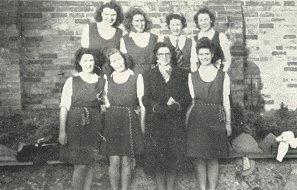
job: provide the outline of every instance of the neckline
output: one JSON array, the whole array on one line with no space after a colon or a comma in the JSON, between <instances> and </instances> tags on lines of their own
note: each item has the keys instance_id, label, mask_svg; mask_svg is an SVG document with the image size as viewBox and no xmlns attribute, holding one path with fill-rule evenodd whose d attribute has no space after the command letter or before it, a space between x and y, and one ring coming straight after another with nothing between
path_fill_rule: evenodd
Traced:
<instances>
[{"instance_id":1,"label":"neckline","mask_svg":"<svg viewBox=\"0 0 297 190\"><path fill-rule=\"evenodd\" d=\"M142 48L143 49L148 47L151 42L152 35L153 34L149 33L149 37L148 42L146 46L142 47L136 44L136 43L133 38L133 37L130 36L130 34L128 35L132 40L132 41L136 47L137 45L138 48Z\"/></svg>"},{"instance_id":2,"label":"neckline","mask_svg":"<svg viewBox=\"0 0 297 190\"><path fill-rule=\"evenodd\" d=\"M101 26L97 23L96 22L96 26L98 37L99 35L101 39L102 37L102 39L107 41L111 40L115 37L118 30L118 28L114 27L113 27L115 30L114 34L111 38L107 39L102 36L99 32L99 28L101 28L97 26Z\"/></svg>"},{"instance_id":3,"label":"neckline","mask_svg":"<svg viewBox=\"0 0 297 190\"><path fill-rule=\"evenodd\" d=\"M219 70L217 70L216 75L213 80L209 81L205 81L203 80L199 71L199 69L197 69L198 74L201 81L205 83L211 83L215 81L218 76Z\"/></svg>"}]
</instances>

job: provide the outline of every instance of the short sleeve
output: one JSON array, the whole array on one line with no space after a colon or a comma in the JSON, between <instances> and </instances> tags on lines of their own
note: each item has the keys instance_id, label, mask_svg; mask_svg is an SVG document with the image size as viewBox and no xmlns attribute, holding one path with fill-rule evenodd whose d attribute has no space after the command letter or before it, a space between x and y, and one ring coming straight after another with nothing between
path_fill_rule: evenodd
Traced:
<instances>
[{"instance_id":1,"label":"short sleeve","mask_svg":"<svg viewBox=\"0 0 297 190\"><path fill-rule=\"evenodd\" d=\"M110 105L109 101L107 97L108 89L108 84L107 75L104 75L104 79L106 80L104 88L103 96L105 104L106 107L110 107Z\"/></svg>"},{"instance_id":2,"label":"short sleeve","mask_svg":"<svg viewBox=\"0 0 297 190\"><path fill-rule=\"evenodd\" d=\"M144 86L143 77L140 73L137 78L137 96L140 100L143 96L144 94Z\"/></svg>"},{"instance_id":3,"label":"short sleeve","mask_svg":"<svg viewBox=\"0 0 297 190\"><path fill-rule=\"evenodd\" d=\"M225 74L223 88L223 94L226 96L230 95L230 92L231 84L229 75L226 73Z\"/></svg>"},{"instance_id":4,"label":"short sleeve","mask_svg":"<svg viewBox=\"0 0 297 190\"><path fill-rule=\"evenodd\" d=\"M196 71L198 69L197 65L198 61L197 52L196 54L196 49L195 44L196 46L196 42L192 37L192 41L191 54L190 63L191 63L190 67L191 71L192 72Z\"/></svg>"},{"instance_id":5,"label":"short sleeve","mask_svg":"<svg viewBox=\"0 0 297 190\"><path fill-rule=\"evenodd\" d=\"M190 73L189 72L188 81L188 85L190 94L193 99L195 98L194 89L192 81L192 76L191 78L192 74Z\"/></svg>"},{"instance_id":6,"label":"short sleeve","mask_svg":"<svg viewBox=\"0 0 297 190\"><path fill-rule=\"evenodd\" d=\"M71 105L72 89L73 77L71 77L67 79L63 87L61 98L60 107L65 107L69 112Z\"/></svg>"},{"instance_id":7,"label":"short sleeve","mask_svg":"<svg viewBox=\"0 0 297 190\"><path fill-rule=\"evenodd\" d=\"M229 47L229 41L227 37L224 33L220 33L219 38L221 46L228 47Z\"/></svg>"}]
</instances>

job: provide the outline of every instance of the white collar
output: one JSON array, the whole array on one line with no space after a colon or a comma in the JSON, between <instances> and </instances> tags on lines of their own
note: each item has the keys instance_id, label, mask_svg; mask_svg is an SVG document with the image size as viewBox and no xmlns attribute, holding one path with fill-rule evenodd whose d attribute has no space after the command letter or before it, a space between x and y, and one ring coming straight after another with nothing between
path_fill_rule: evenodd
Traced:
<instances>
[{"instance_id":1,"label":"white collar","mask_svg":"<svg viewBox=\"0 0 297 190\"><path fill-rule=\"evenodd\" d=\"M123 74L134 75L134 71L132 71L129 67L127 70L120 74ZM115 71L113 71L113 74L112 72L111 77L115 74Z\"/></svg>"},{"instance_id":2,"label":"white collar","mask_svg":"<svg viewBox=\"0 0 297 190\"><path fill-rule=\"evenodd\" d=\"M151 34L147 32L138 33L136 32L132 32L132 30L129 34L129 37L133 37L131 38L138 37L148 36Z\"/></svg>"}]
</instances>

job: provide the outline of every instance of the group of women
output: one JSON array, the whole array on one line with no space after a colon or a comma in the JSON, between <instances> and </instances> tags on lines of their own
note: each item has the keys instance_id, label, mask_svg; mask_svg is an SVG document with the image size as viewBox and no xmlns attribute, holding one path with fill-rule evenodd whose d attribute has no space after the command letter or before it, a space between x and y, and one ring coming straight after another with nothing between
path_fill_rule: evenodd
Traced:
<instances>
[{"instance_id":1,"label":"group of women","mask_svg":"<svg viewBox=\"0 0 297 190\"><path fill-rule=\"evenodd\" d=\"M112 1L101 5L97 10L95 18L96 23L90 23L83 31L81 41L82 47L75 53L75 67L78 73L74 76L67 79L63 88L60 106L60 128L59 141L61 145L60 160L74 165L72 184L74 190L89 190L91 187L96 160L101 142L105 141L106 146L104 152L109 158L109 177L112 190L129 189L129 184L133 170L139 155L144 155L143 167L146 173L155 176L158 190L173 190L175 185L176 172L188 156L194 159L200 189L215 189L218 181L219 169L218 158L228 156L227 136L231 135L230 117L230 80L226 71L230 68L231 59L227 37L213 29L215 17L207 8L201 8L193 18L200 31L193 39L183 36L183 30L187 25L185 17L179 13L169 14L166 18L166 23L172 34L162 39L150 31L152 24L142 10L138 8L130 8L124 17L120 6ZM122 22L128 33L124 35L118 27Z\"/></svg>"}]
</instances>

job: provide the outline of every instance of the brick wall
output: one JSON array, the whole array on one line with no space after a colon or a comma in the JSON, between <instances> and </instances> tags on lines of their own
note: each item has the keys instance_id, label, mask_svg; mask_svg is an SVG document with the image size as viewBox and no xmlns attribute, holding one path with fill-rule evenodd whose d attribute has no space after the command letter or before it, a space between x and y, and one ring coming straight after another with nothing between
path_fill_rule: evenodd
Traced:
<instances>
[{"instance_id":1,"label":"brick wall","mask_svg":"<svg viewBox=\"0 0 297 190\"><path fill-rule=\"evenodd\" d=\"M277 107L282 100L291 107L297 107L296 103L292 97L296 90L296 60L294 56L296 49L296 32L297 28L295 23L296 13L295 1L269 1L265 2L232 0L206 0L202 1L192 0L170 0L143 0L133 1L121 0L124 11L133 6L142 8L154 23L153 33L160 35L168 34L168 30L165 25L165 16L172 11L180 11L187 17L188 27L185 32L190 36L195 35L198 31L193 21L193 16L200 6L207 5L216 15L216 29L226 33L231 43L232 62L230 73L232 84L232 95L234 101L252 107L261 104L262 92L266 103L266 109ZM22 91L21 101L23 109L58 108L62 86L66 78L71 75L73 54L80 45L80 38L82 27L89 22L93 22L93 14L99 1L75 0L71 1L61 0L9 1L1 1L0 12L5 17L1 21L6 25L0 29L6 35L4 42L0 42L0 47L10 53L10 62L19 63L20 73L20 84ZM14 16L5 18L8 12ZM2 86L7 83L0 82ZM8 24L4 22L16 22Z\"/></svg>"},{"instance_id":2,"label":"brick wall","mask_svg":"<svg viewBox=\"0 0 297 190\"><path fill-rule=\"evenodd\" d=\"M297 1L244 1L243 5L246 27L246 46L249 51L246 79L247 91L254 96L254 105L256 100L257 92L260 92L265 102L265 109L278 108L281 102L283 102L289 106L289 108L297 108L297 102L296 98L297 90L297 41L296 37L297 31ZM248 102L252 102L251 97L250 95Z\"/></svg>"},{"instance_id":3,"label":"brick wall","mask_svg":"<svg viewBox=\"0 0 297 190\"><path fill-rule=\"evenodd\" d=\"M21 94L20 71L19 61L20 57L19 46L20 41L18 35L19 37L19 28L18 11L18 7L16 2L1 1L0 4L0 52L0 114L7 112L15 111L21 109Z\"/></svg>"}]
</instances>

